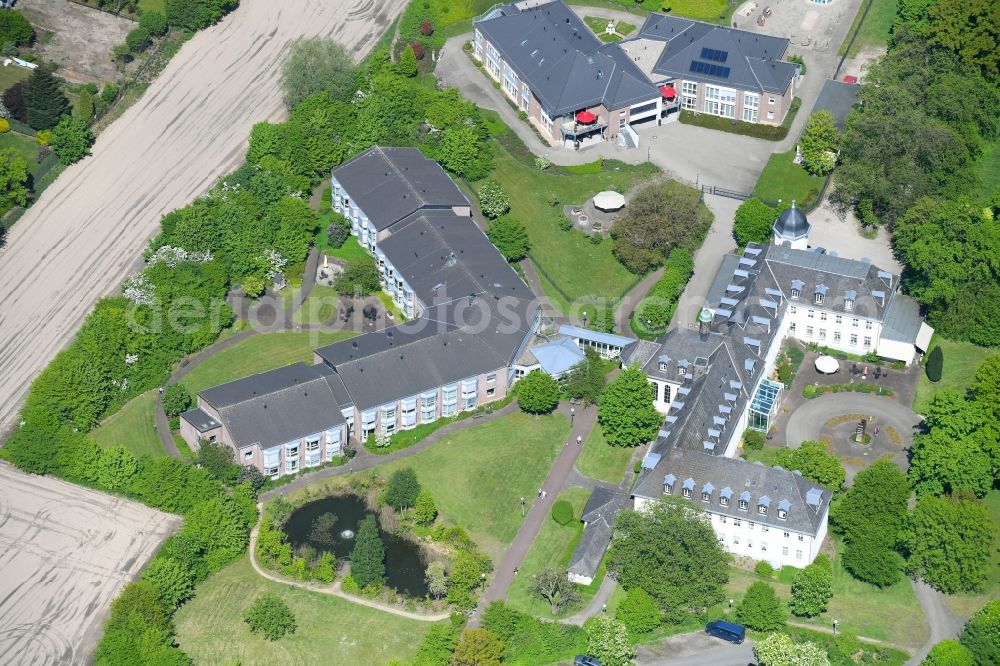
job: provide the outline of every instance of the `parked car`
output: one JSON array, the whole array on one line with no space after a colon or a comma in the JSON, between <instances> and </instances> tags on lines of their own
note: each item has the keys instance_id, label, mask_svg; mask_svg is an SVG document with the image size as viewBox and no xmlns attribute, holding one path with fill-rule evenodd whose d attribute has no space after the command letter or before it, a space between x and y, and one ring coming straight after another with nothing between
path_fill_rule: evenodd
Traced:
<instances>
[{"instance_id":1,"label":"parked car","mask_svg":"<svg viewBox=\"0 0 1000 666\"><path fill-rule=\"evenodd\" d=\"M721 620L708 623L705 630L707 634L723 639L736 644L741 644L745 638L745 627L741 625L735 624Z\"/></svg>"},{"instance_id":2,"label":"parked car","mask_svg":"<svg viewBox=\"0 0 1000 666\"><path fill-rule=\"evenodd\" d=\"M600 660L593 656L587 655L577 655L574 660L574 666L603 666Z\"/></svg>"}]
</instances>

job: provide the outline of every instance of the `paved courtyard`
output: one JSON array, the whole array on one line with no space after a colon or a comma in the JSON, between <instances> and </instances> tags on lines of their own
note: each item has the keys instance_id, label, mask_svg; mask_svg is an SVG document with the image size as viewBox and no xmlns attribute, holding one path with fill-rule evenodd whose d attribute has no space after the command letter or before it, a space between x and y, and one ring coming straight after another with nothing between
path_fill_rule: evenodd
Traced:
<instances>
[{"instance_id":1,"label":"paved courtyard","mask_svg":"<svg viewBox=\"0 0 1000 666\"><path fill-rule=\"evenodd\" d=\"M4 463L0 465L0 595L0 663L10 666L21 664L86 664L101 634L102 625L108 615L110 601L140 572L162 541L180 525L180 518L135 503L51 478L24 474Z\"/></svg>"}]
</instances>

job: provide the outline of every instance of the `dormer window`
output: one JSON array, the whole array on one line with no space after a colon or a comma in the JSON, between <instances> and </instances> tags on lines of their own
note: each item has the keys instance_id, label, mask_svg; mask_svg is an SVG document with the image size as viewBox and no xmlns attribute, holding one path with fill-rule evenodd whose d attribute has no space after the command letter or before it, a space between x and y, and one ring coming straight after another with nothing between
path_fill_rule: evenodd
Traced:
<instances>
[{"instance_id":1,"label":"dormer window","mask_svg":"<svg viewBox=\"0 0 1000 666\"><path fill-rule=\"evenodd\" d=\"M824 299L824 295L821 293L817 292L814 296L814 303L818 305L818 304L822 304Z\"/></svg>"},{"instance_id":2,"label":"dormer window","mask_svg":"<svg viewBox=\"0 0 1000 666\"><path fill-rule=\"evenodd\" d=\"M665 494L672 494L673 489L676 479L676 477L672 474L667 474L664 478L664 490Z\"/></svg>"},{"instance_id":3,"label":"dormer window","mask_svg":"<svg viewBox=\"0 0 1000 666\"><path fill-rule=\"evenodd\" d=\"M708 503L706 502L710 502L711 498L711 493L707 492L702 492L702 501Z\"/></svg>"},{"instance_id":4,"label":"dormer window","mask_svg":"<svg viewBox=\"0 0 1000 666\"><path fill-rule=\"evenodd\" d=\"M678 375L680 376L684 376L687 369L683 366L678 366Z\"/></svg>"},{"instance_id":5,"label":"dormer window","mask_svg":"<svg viewBox=\"0 0 1000 666\"><path fill-rule=\"evenodd\" d=\"M749 509L748 508L749 504L747 500L740 499L739 501L738 508L745 511Z\"/></svg>"},{"instance_id":6,"label":"dormer window","mask_svg":"<svg viewBox=\"0 0 1000 666\"><path fill-rule=\"evenodd\" d=\"M767 515L767 513L768 507L764 505L760 504L762 505L758 505L758 514L761 515Z\"/></svg>"},{"instance_id":7,"label":"dormer window","mask_svg":"<svg viewBox=\"0 0 1000 666\"><path fill-rule=\"evenodd\" d=\"M690 498L692 493L691 494L691 490L687 488L682 488L682 493L683 497L688 498Z\"/></svg>"},{"instance_id":8,"label":"dormer window","mask_svg":"<svg viewBox=\"0 0 1000 666\"><path fill-rule=\"evenodd\" d=\"M682 488L682 496L689 499L692 497L694 485L694 480L691 478L689 478L684 481Z\"/></svg>"},{"instance_id":9,"label":"dormer window","mask_svg":"<svg viewBox=\"0 0 1000 666\"><path fill-rule=\"evenodd\" d=\"M782 509L778 509L778 513L777 514L778 518L782 520L787 519L787 511L786 511Z\"/></svg>"},{"instance_id":10,"label":"dormer window","mask_svg":"<svg viewBox=\"0 0 1000 666\"><path fill-rule=\"evenodd\" d=\"M853 300L847 299L849 300L845 300L845 310L849 311L853 311L854 307L854 300Z\"/></svg>"},{"instance_id":11,"label":"dormer window","mask_svg":"<svg viewBox=\"0 0 1000 666\"><path fill-rule=\"evenodd\" d=\"M728 507L729 505L729 501L730 501L728 497L722 496L724 497L720 497L720 505L724 507Z\"/></svg>"},{"instance_id":12,"label":"dormer window","mask_svg":"<svg viewBox=\"0 0 1000 666\"><path fill-rule=\"evenodd\" d=\"M800 295L800 290L796 288L792 288L790 293L792 298L798 298Z\"/></svg>"},{"instance_id":13,"label":"dormer window","mask_svg":"<svg viewBox=\"0 0 1000 666\"><path fill-rule=\"evenodd\" d=\"M663 362L659 362L659 370L662 372L667 370L667 363Z\"/></svg>"}]
</instances>

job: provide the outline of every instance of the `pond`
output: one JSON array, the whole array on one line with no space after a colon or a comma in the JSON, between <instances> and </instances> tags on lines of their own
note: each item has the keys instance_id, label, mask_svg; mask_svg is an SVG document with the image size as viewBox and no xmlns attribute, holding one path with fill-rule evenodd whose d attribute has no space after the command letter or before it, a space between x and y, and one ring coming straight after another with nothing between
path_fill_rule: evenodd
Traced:
<instances>
[{"instance_id":1,"label":"pond","mask_svg":"<svg viewBox=\"0 0 1000 666\"><path fill-rule=\"evenodd\" d=\"M284 525L284 529L294 550L307 544L322 552L331 552L340 560L349 559L354 546L354 537L364 516L375 513L368 509L363 499L355 495L341 495L321 499L305 505L293 512ZM385 548L386 584L398 592L407 596L421 598L426 596L425 563L421 547L416 543L383 531L379 524L379 533ZM336 516L336 521L330 526L329 519L319 520L325 513Z\"/></svg>"}]
</instances>

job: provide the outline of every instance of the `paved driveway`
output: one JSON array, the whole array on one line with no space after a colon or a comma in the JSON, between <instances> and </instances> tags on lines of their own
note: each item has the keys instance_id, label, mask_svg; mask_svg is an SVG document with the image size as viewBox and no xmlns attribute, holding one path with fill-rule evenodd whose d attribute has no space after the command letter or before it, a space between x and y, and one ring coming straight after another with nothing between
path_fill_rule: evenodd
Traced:
<instances>
[{"instance_id":1,"label":"paved driveway","mask_svg":"<svg viewBox=\"0 0 1000 666\"><path fill-rule=\"evenodd\" d=\"M635 663L640 666L744 666L755 661L752 640L747 640L738 646L717 638L709 636L703 632L694 632L669 637L653 644L638 646Z\"/></svg>"},{"instance_id":2,"label":"paved driveway","mask_svg":"<svg viewBox=\"0 0 1000 666\"><path fill-rule=\"evenodd\" d=\"M0 575L0 663L10 666L21 664L85 664L95 647L112 598L140 572L164 538L180 526L180 518L148 508L140 504L73 485L57 479L23 474L4 462L0 466Z\"/></svg>"},{"instance_id":3,"label":"paved driveway","mask_svg":"<svg viewBox=\"0 0 1000 666\"><path fill-rule=\"evenodd\" d=\"M360 58L405 5L404 0L299 0L295 2L244 0L231 15L188 41L139 101L97 139L92 156L68 168L13 228L0 255L0 403L0 437L11 426L32 379L73 336L97 299L114 291L136 262L148 238L157 231L162 214L190 202L243 160L250 128L255 122L285 117L279 86L280 66L293 39L318 35L335 38Z\"/></svg>"}]
</instances>

